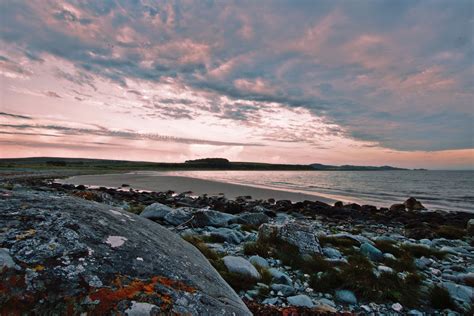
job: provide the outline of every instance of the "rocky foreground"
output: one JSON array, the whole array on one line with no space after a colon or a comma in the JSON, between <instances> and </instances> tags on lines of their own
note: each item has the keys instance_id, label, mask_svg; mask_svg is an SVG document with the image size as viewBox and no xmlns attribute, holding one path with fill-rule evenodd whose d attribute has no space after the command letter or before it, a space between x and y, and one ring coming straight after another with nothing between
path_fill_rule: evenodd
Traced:
<instances>
[{"instance_id":1,"label":"rocky foreground","mask_svg":"<svg viewBox=\"0 0 474 316\"><path fill-rule=\"evenodd\" d=\"M385 208L364 205L335 203L334 207L321 202L257 201L245 196L232 201L224 197L192 196L188 193L160 192L140 192L129 189L125 183L121 189L90 189L83 186L62 185L44 179L24 178L10 178L0 183L0 315L31 313L37 314L150 315L165 313L175 314L242 315L304 315L337 313L422 315L429 314L472 315L474 296L474 214L425 211L421 203L411 198L404 203Z\"/></svg>"}]
</instances>

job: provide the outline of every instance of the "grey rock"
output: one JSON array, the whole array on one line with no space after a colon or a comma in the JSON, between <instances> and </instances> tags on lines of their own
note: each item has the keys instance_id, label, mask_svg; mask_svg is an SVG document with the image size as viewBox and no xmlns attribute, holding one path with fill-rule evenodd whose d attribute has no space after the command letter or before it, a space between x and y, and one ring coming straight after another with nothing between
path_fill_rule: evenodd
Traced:
<instances>
[{"instance_id":1,"label":"grey rock","mask_svg":"<svg viewBox=\"0 0 474 316\"><path fill-rule=\"evenodd\" d=\"M228 226L231 221L235 219L235 216L230 214L220 212L212 210L197 210L192 213L193 217L189 224L193 227L203 227L208 226L219 227L223 227Z\"/></svg>"},{"instance_id":2,"label":"grey rock","mask_svg":"<svg viewBox=\"0 0 474 316\"><path fill-rule=\"evenodd\" d=\"M428 258L424 257L419 258L415 259L415 264L417 268L422 270L427 268L427 267L431 266L432 262L432 260Z\"/></svg>"},{"instance_id":3,"label":"grey rock","mask_svg":"<svg viewBox=\"0 0 474 316\"><path fill-rule=\"evenodd\" d=\"M337 290L335 293L335 297L336 301L338 301L342 303L353 305L357 304L357 299L355 295L352 291L346 290Z\"/></svg>"},{"instance_id":4,"label":"grey rock","mask_svg":"<svg viewBox=\"0 0 474 316\"><path fill-rule=\"evenodd\" d=\"M272 284L271 287L271 289L277 292L281 292L284 297L289 296L294 294L295 293L295 289L292 286L284 284Z\"/></svg>"},{"instance_id":5,"label":"grey rock","mask_svg":"<svg viewBox=\"0 0 474 316\"><path fill-rule=\"evenodd\" d=\"M295 306L306 307L310 308L314 307L314 305L311 299L306 295L295 295L297 296L292 296L287 298L287 300L289 304Z\"/></svg>"},{"instance_id":6,"label":"grey rock","mask_svg":"<svg viewBox=\"0 0 474 316\"><path fill-rule=\"evenodd\" d=\"M259 266L264 268L268 268L269 266L269 265L268 261L264 258L260 256L256 255L249 257L249 261L254 265Z\"/></svg>"},{"instance_id":7,"label":"grey rock","mask_svg":"<svg viewBox=\"0 0 474 316\"><path fill-rule=\"evenodd\" d=\"M419 311L415 309L413 309L409 311L408 310L407 315L414 316L422 316L426 315L424 313Z\"/></svg>"},{"instance_id":8,"label":"grey rock","mask_svg":"<svg viewBox=\"0 0 474 316\"><path fill-rule=\"evenodd\" d=\"M268 298L262 301L262 304L271 305L275 305L277 304L279 299L276 297L272 298Z\"/></svg>"},{"instance_id":9,"label":"grey rock","mask_svg":"<svg viewBox=\"0 0 474 316\"><path fill-rule=\"evenodd\" d=\"M153 315L159 312L160 308L157 306L152 304L140 302L132 301L132 306L125 310L125 315L130 316L138 316Z\"/></svg>"},{"instance_id":10,"label":"grey rock","mask_svg":"<svg viewBox=\"0 0 474 316\"><path fill-rule=\"evenodd\" d=\"M333 259L339 259L343 257L340 251L335 248L329 247L324 247L322 250L323 254L327 257Z\"/></svg>"},{"instance_id":11,"label":"grey rock","mask_svg":"<svg viewBox=\"0 0 474 316\"><path fill-rule=\"evenodd\" d=\"M321 304L327 305L332 307L336 307L336 303L334 301L327 298L322 298L317 301Z\"/></svg>"},{"instance_id":12,"label":"grey rock","mask_svg":"<svg viewBox=\"0 0 474 316\"><path fill-rule=\"evenodd\" d=\"M228 228L226 228L222 227L211 231L210 234L212 236L221 239L226 242L233 244L240 244L242 241L244 237L241 233L235 230Z\"/></svg>"},{"instance_id":13,"label":"grey rock","mask_svg":"<svg viewBox=\"0 0 474 316\"><path fill-rule=\"evenodd\" d=\"M239 274L248 277L259 280L261 278L260 274L252 264L247 260L245 258L233 256L227 256L223 258L223 261L227 269L231 272Z\"/></svg>"},{"instance_id":14,"label":"grey rock","mask_svg":"<svg viewBox=\"0 0 474 316\"><path fill-rule=\"evenodd\" d=\"M8 292L13 298L19 313L30 312L33 307L36 314L79 314L86 309L93 313L96 308L104 307L101 296L96 296L99 290L117 291L121 286L125 288L133 281L154 286L154 293L147 296L147 303L160 307L161 314L251 315L247 307L198 250L180 237L154 222L121 209L64 195L34 191L11 191L8 195L0 194L0 222L4 230L0 231L0 248L9 248L9 254L19 267L32 266L37 269L8 270L0 275L0 283L6 282L4 278L14 275L25 280L25 284L18 283ZM140 295L136 294L111 307L119 314L125 314L135 300L139 303ZM24 301L28 291L28 297L42 298L41 302ZM159 295L166 295L170 304L164 304ZM87 303L86 297L92 298L94 304ZM111 310L101 311L107 315ZM91 287L87 282L100 288ZM68 310L68 306L72 306L73 310Z\"/></svg>"},{"instance_id":15,"label":"grey rock","mask_svg":"<svg viewBox=\"0 0 474 316\"><path fill-rule=\"evenodd\" d=\"M233 223L243 224L247 225L260 226L261 224L268 223L268 222L270 218L266 215L263 213L248 213L246 214L241 214L232 220Z\"/></svg>"},{"instance_id":16,"label":"grey rock","mask_svg":"<svg viewBox=\"0 0 474 316\"><path fill-rule=\"evenodd\" d=\"M336 238L346 238L351 239L357 241L361 246L363 243L367 243L373 245L374 243L369 239L368 238L361 235L355 235L347 233L339 233L335 234L327 235L327 237Z\"/></svg>"},{"instance_id":17,"label":"grey rock","mask_svg":"<svg viewBox=\"0 0 474 316\"><path fill-rule=\"evenodd\" d=\"M474 300L474 288L467 286L458 284L451 282L442 282L441 285L444 288L449 292L451 297L456 300L466 304L471 304Z\"/></svg>"},{"instance_id":18,"label":"grey rock","mask_svg":"<svg viewBox=\"0 0 474 316\"><path fill-rule=\"evenodd\" d=\"M422 205L423 204L415 199L416 198L411 197L405 201L403 205L410 211L417 210L423 210L427 209Z\"/></svg>"},{"instance_id":19,"label":"grey rock","mask_svg":"<svg viewBox=\"0 0 474 316\"><path fill-rule=\"evenodd\" d=\"M166 222L171 225L176 226L180 225L188 221L192 218L192 208L185 207L181 207L181 208L174 209L170 212L165 215L163 219Z\"/></svg>"},{"instance_id":20,"label":"grey rock","mask_svg":"<svg viewBox=\"0 0 474 316\"><path fill-rule=\"evenodd\" d=\"M301 255L309 255L320 254L322 250L318 239L309 225L305 225L300 223L293 222L280 225L263 224L259 229L259 238L268 238L271 236L275 236L297 247Z\"/></svg>"},{"instance_id":21,"label":"grey rock","mask_svg":"<svg viewBox=\"0 0 474 316\"><path fill-rule=\"evenodd\" d=\"M370 260L375 261L381 261L383 258L383 254L379 249L372 245L367 243L363 243L360 248L360 252L369 258Z\"/></svg>"},{"instance_id":22,"label":"grey rock","mask_svg":"<svg viewBox=\"0 0 474 316\"><path fill-rule=\"evenodd\" d=\"M273 280L277 283L285 284L288 285L292 285L292 281L290 277L285 273L282 272L275 268L271 268L268 270L272 276Z\"/></svg>"},{"instance_id":23,"label":"grey rock","mask_svg":"<svg viewBox=\"0 0 474 316\"><path fill-rule=\"evenodd\" d=\"M172 208L160 203L153 203L145 208L141 213L140 216L141 216L148 219L155 220L163 220L167 214L173 211L173 208Z\"/></svg>"},{"instance_id":24,"label":"grey rock","mask_svg":"<svg viewBox=\"0 0 474 316\"><path fill-rule=\"evenodd\" d=\"M5 248L0 248L0 270L1 272L3 268L13 268L15 267L15 263L9 253L9 250Z\"/></svg>"}]
</instances>

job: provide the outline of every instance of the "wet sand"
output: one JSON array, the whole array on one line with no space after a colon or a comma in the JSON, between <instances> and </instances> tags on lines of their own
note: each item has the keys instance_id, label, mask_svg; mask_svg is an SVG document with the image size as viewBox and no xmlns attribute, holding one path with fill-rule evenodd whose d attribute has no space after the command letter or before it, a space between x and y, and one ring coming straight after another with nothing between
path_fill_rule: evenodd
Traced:
<instances>
[{"instance_id":1,"label":"wet sand","mask_svg":"<svg viewBox=\"0 0 474 316\"><path fill-rule=\"evenodd\" d=\"M239 196L250 196L254 199L266 199L273 198L277 200L290 200L294 202L307 200L314 201L320 201L328 203L335 203L332 199L320 196L280 190L255 187L200 179L180 176L166 176L127 174L109 174L105 175L81 175L59 180L58 182L77 185L99 186L119 188L122 184L128 184L132 189L154 191L158 192L171 190L177 193L191 191L195 195L207 194L211 196L223 194L228 198L233 199Z\"/></svg>"}]
</instances>

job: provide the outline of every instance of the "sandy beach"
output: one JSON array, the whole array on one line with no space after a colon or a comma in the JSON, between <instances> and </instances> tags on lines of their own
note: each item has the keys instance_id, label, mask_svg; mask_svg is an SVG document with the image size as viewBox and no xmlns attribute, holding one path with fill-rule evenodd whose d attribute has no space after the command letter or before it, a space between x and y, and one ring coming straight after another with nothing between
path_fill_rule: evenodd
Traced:
<instances>
[{"instance_id":1,"label":"sandy beach","mask_svg":"<svg viewBox=\"0 0 474 316\"><path fill-rule=\"evenodd\" d=\"M193 196L202 194L215 195L223 194L228 198L232 199L239 196L250 196L254 199L266 199L273 198L277 200L290 200L294 202L307 200L314 201L320 201L333 204L335 200L321 196L271 189L219 182L188 177L178 176L164 176L128 174L108 174L106 175L86 175L76 176L65 179L58 180L58 182L67 184L95 186L115 187L119 187L123 184L128 184L131 188L139 190L160 191L165 191L172 190L178 193L189 191L193 192Z\"/></svg>"}]
</instances>

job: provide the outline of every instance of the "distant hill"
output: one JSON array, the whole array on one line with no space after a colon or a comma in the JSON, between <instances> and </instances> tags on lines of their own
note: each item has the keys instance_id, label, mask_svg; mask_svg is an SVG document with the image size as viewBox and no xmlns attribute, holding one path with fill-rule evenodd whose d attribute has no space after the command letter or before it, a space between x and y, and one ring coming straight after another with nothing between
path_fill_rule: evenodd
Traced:
<instances>
[{"instance_id":1,"label":"distant hill","mask_svg":"<svg viewBox=\"0 0 474 316\"><path fill-rule=\"evenodd\" d=\"M326 165L315 163L310 165L314 170L327 171L383 171L404 170L409 170L407 169L400 168L389 166L379 166L381 167L373 166L364 166L344 165L340 166Z\"/></svg>"},{"instance_id":2,"label":"distant hill","mask_svg":"<svg viewBox=\"0 0 474 316\"><path fill-rule=\"evenodd\" d=\"M0 169L18 168L31 169L77 169L86 170L90 169L97 170L179 170L303 170L310 171L314 170L321 171L374 171L397 170L408 170L389 166L373 167L375 166L357 166L347 165L339 166L325 165L316 163L308 165L294 164L275 164L252 162L232 162L224 158L208 158L192 160L188 160L183 163L163 163L132 161L96 159L72 158L36 157L32 158L0 159Z\"/></svg>"}]
</instances>

